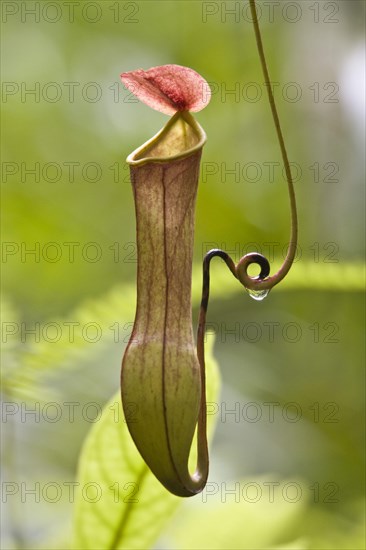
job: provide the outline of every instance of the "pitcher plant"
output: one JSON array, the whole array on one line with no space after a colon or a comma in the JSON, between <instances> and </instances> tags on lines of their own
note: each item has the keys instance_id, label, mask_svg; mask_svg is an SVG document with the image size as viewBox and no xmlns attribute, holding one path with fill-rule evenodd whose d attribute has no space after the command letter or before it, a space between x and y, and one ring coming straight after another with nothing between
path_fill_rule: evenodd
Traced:
<instances>
[{"instance_id":1,"label":"pitcher plant","mask_svg":"<svg viewBox=\"0 0 366 550\"><path fill-rule=\"evenodd\" d=\"M225 262L231 272L255 299L263 299L273 287L283 279L289 270L295 257L297 238L297 221L295 195L289 163L271 86L260 33L254 0L249 0L258 50L275 127L287 178L291 213L291 235L287 255L279 271L270 277L270 264L264 256L255 252L247 254L236 264L225 251L217 249L208 252L203 261L203 285L196 344L193 336L191 298L191 289L195 207L202 151L206 138L205 132L190 113L201 111L209 102L211 93L207 82L193 69L176 65L168 65L121 74L123 84L143 102L152 108L172 116L165 126L152 138L128 156L135 206L138 262L137 269L137 304L133 330L122 361L121 384L122 402L129 431L141 455L158 480L173 494L184 497L195 495L204 489L208 476L209 462L206 431L206 407L204 341L206 313L208 305L210 276L209 270L211 258L218 256ZM197 465L193 474L189 470L188 463L193 439L197 428ZM248 266L257 263L260 268L259 276L248 276ZM132 403L139 413L132 418L128 411Z\"/></svg>"}]
</instances>

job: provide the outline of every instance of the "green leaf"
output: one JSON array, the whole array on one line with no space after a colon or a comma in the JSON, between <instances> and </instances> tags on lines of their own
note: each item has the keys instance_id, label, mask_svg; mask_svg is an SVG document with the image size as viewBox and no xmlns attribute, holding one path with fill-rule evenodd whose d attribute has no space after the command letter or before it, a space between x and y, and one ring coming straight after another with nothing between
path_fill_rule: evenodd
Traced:
<instances>
[{"instance_id":1,"label":"green leaf","mask_svg":"<svg viewBox=\"0 0 366 550\"><path fill-rule=\"evenodd\" d=\"M292 267L286 278L271 291L271 294L283 291L292 290L300 290L307 289L317 291L317 290L351 292L357 292L365 290L365 266L359 262L330 263L305 261L297 261ZM238 281L231 276L227 268L221 260L211 262L210 301L217 299L227 298L239 293L245 293L245 291ZM197 303L201 295L201 291L202 267L195 265L193 271L192 294L193 303ZM271 266L271 272L276 272L276 265Z\"/></svg>"},{"instance_id":2,"label":"green leaf","mask_svg":"<svg viewBox=\"0 0 366 550\"><path fill-rule=\"evenodd\" d=\"M85 367L90 369L90 363L100 356L105 357L117 344L122 357L121 335L113 330L113 326L124 327L133 319L135 304L135 286L125 284L113 289L97 300L89 300L79 305L65 318L54 318L38 324L38 334L26 334L20 321L20 316L8 301L4 301L3 314L3 326L9 327L9 334L4 334L2 341L3 368L2 373L2 391L14 399L39 402L62 401L64 395L56 378L67 371L71 372ZM94 331L89 337L85 330L88 325L98 327L100 338L93 342ZM59 330L59 337L53 340L52 326ZM34 330L37 325L32 323L23 323L26 327ZM116 383L119 378L119 372L116 372ZM15 334L10 333L11 328ZM51 327L50 333L47 327Z\"/></svg>"},{"instance_id":3,"label":"green leaf","mask_svg":"<svg viewBox=\"0 0 366 550\"><path fill-rule=\"evenodd\" d=\"M80 458L78 480L79 485L75 505L75 547L86 550L99 548L104 550L135 549L149 548L154 542L176 508L183 500L171 494L159 483L147 467L138 452L128 431L123 415L119 393L113 397L104 410L100 421L93 426L84 445ZM212 343L207 348L207 401L214 401L218 397L219 383L218 367L212 356ZM213 415L209 415L208 420L209 434L213 429ZM195 453L194 445L191 454Z\"/></svg>"},{"instance_id":4,"label":"green leaf","mask_svg":"<svg viewBox=\"0 0 366 550\"><path fill-rule=\"evenodd\" d=\"M57 394L57 384L51 384L40 394L45 379L52 383L50 377L67 368L72 370L87 362L98 351L103 354L114 345L114 334L110 327L118 321L121 327L133 319L135 307L135 284L124 284L114 288L97 300L90 300L80 305L65 318L52 319L39 326L41 332L48 322L59 324L63 330L61 338L57 341L53 342L41 338L39 342L21 342L21 334L20 315L8 300L4 300L2 308L3 326L18 329L14 335L4 333L2 344L3 367L2 372L2 388L4 393L23 400L32 400L45 401L56 400L60 398ZM298 261L292 268L285 280L274 289L273 293L289 290L306 289L351 292L358 292L364 290L364 266L359 263L316 263ZM245 292L240 284L230 274L222 261L216 260L211 267L211 304L216 300L222 300ZM192 303L197 306L201 297L202 287L202 265L195 265L193 270L192 293ZM103 338L93 345L84 338L79 328L90 322L99 324ZM70 321L76 323L75 338L71 342L66 327Z\"/></svg>"}]
</instances>

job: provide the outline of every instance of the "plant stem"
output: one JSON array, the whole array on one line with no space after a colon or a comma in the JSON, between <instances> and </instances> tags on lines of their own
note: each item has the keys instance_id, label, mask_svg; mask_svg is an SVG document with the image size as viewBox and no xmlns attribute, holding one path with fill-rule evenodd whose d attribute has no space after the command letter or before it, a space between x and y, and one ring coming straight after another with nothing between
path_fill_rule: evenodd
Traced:
<instances>
[{"instance_id":1,"label":"plant stem","mask_svg":"<svg viewBox=\"0 0 366 550\"><path fill-rule=\"evenodd\" d=\"M281 267L276 274L264 280L251 278L247 274L247 269L250 263L255 263L245 257L240 261L237 267L238 277L245 286L255 290L270 289L281 281L288 272L292 264L296 254L298 231L296 201L291 171L278 114L271 85L270 78L267 65L257 16L255 0L249 0L253 23L258 51L268 95L269 102L281 152L287 180L290 201L291 219L291 230L289 246L286 257Z\"/></svg>"}]
</instances>

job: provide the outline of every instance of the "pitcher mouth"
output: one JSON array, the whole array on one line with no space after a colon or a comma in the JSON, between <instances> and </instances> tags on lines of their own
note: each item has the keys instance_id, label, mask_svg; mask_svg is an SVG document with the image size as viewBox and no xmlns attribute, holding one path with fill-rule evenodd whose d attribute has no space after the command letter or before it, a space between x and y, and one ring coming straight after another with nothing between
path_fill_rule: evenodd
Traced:
<instances>
[{"instance_id":1,"label":"pitcher mouth","mask_svg":"<svg viewBox=\"0 0 366 550\"><path fill-rule=\"evenodd\" d=\"M127 157L126 161L129 165L134 166L143 165L150 162L157 163L166 163L171 161L185 158L202 149L207 139L205 132L191 114L187 111L181 111L176 113L158 133L141 146L134 151Z\"/></svg>"}]
</instances>

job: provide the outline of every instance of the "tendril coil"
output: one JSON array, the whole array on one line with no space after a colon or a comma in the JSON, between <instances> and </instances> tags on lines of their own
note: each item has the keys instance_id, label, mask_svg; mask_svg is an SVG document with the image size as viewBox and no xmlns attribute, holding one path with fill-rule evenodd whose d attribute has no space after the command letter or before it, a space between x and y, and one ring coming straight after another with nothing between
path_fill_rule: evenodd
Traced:
<instances>
[{"instance_id":1,"label":"tendril coil","mask_svg":"<svg viewBox=\"0 0 366 550\"><path fill-rule=\"evenodd\" d=\"M210 288L210 262L215 256L219 257L224 261L231 272L249 292L268 292L285 277L291 267L295 257L297 249L298 227L296 201L292 175L272 89L261 37L256 8L255 0L249 0L256 41L272 115L286 175L290 203L291 219L291 231L289 244L286 257L281 267L274 275L270 276L270 264L266 257L256 252L249 253L242 257L236 265L232 259L226 252L220 249L210 250L205 256L203 262L203 274L202 295L199 315L197 335L197 354L201 371L201 384L202 388L200 412L198 422L198 448L199 464L203 464L203 471L208 472L208 463L207 440L205 432L206 428L205 366L204 353L204 342L206 318ZM248 269L251 264L256 264L261 268L258 276L253 277L248 274Z\"/></svg>"}]
</instances>

